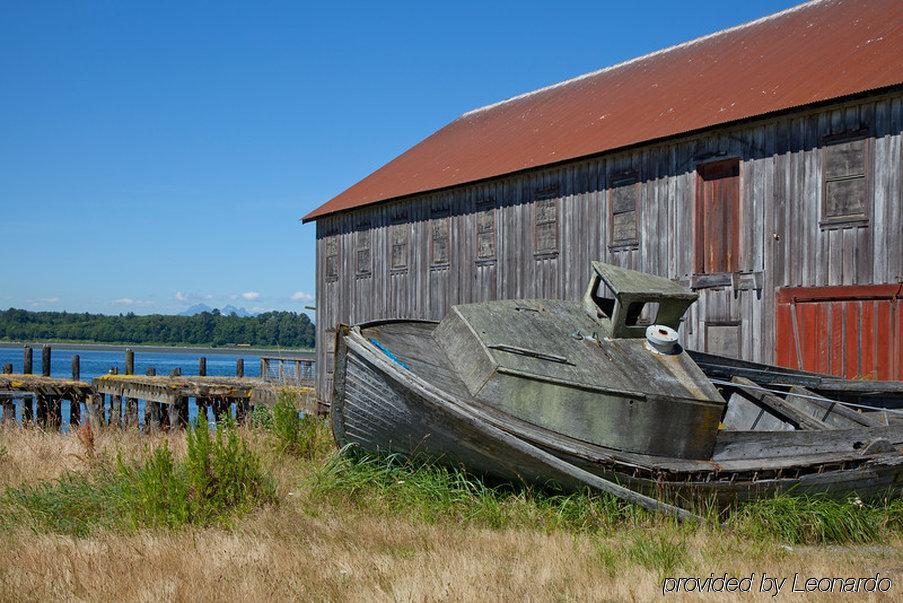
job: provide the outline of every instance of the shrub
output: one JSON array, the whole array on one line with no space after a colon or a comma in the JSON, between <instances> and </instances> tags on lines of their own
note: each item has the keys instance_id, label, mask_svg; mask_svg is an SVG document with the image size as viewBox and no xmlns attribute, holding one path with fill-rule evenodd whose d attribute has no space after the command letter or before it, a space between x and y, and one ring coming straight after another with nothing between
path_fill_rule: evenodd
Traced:
<instances>
[{"instance_id":1,"label":"shrub","mask_svg":"<svg viewBox=\"0 0 903 603\"><path fill-rule=\"evenodd\" d=\"M309 459L320 458L332 449L332 442L331 435L324 421L315 416L307 415L300 417L295 404L295 395L288 391L282 391L279 396L272 410L270 429L277 451L303 457Z\"/></svg>"},{"instance_id":2,"label":"shrub","mask_svg":"<svg viewBox=\"0 0 903 603\"><path fill-rule=\"evenodd\" d=\"M123 498L123 502L134 527L146 526L153 527L163 526L178 527L190 521L188 493L188 485L175 462L167 443L163 443L153 454L143 467L135 468L126 466L119 460L119 472L132 487Z\"/></svg>"},{"instance_id":3,"label":"shrub","mask_svg":"<svg viewBox=\"0 0 903 603\"><path fill-rule=\"evenodd\" d=\"M255 405L250 417L250 423L252 427L269 430L272 426L272 414L269 408L263 405Z\"/></svg>"},{"instance_id":4,"label":"shrub","mask_svg":"<svg viewBox=\"0 0 903 603\"><path fill-rule=\"evenodd\" d=\"M199 417L195 426L188 431L187 438L188 454L184 464L185 478L188 490L188 510L190 523L205 524L222 519L234 512L246 511L255 505L275 500L275 485L263 472L258 458L239 435L232 418L228 417L218 423L215 432L211 432L205 417Z\"/></svg>"}]
</instances>

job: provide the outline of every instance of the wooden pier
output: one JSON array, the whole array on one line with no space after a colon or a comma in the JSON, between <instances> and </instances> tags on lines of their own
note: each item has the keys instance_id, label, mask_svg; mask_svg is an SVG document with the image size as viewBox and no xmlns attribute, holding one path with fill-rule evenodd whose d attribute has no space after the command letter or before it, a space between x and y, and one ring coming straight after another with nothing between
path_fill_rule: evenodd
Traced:
<instances>
[{"instance_id":1,"label":"wooden pier","mask_svg":"<svg viewBox=\"0 0 903 603\"><path fill-rule=\"evenodd\" d=\"M80 419L80 405L91 398L94 392L90 384L80 381L54 378L28 374L0 374L0 403L2 403L4 422L14 420L14 403L19 400L22 404L22 420L26 423L35 423L40 426L59 427L62 419L61 407L63 399L71 401L70 422L78 423Z\"/></svg>"},{"instance_id":2,"label":"wooden pier","mask_svg":"<svg viewBox=\"0 0 903 603\"><path fill-rule=\"evenodd\" d=\"M0 405L3 422L16 422L16 402L20 405L21 424L60 429L62 422L62 401L70 401L69 426L77 426L87 420L97 429L108 427L141 428L146 431L184 427L189 422L189 400L194 399L199 413L211 409L214 419L226 413L241 422L248 417L255 406L273 406L282 392L291 393L299 410L311 414L319 412L314 392L312 368L304 360L292 365L299 369L285 379L279 379L265 370L262 378L244 377L244 359L238 359L234 376L207 376L206 358L198 358L198 376L181 376L181 369L176 369L168 376L157 376L155 368L149 368L146 375L134 375L134 351L126 350L124 375L114 366L108 374L95 378L90 383L80 380L80 356L72 356L72 379L50 377L51 347L46 345L42 350L42 375L32 375L32 349L25 345L23 361L24 374L13 374L11 365L4 366L0 378ZM140 401L144 401L142 416L139 416ZM261 360L262 369L270 363Z\"/></svg>"},{"instance_id":3,"label":"wooden pier","mask_svg":"<svg viewBox=\"0 0 903 603\"><path fill-rule=\"evenodd\" d=\"M300 401L300 410L309 413L317 413L313 387L283 385L247 377L173 376L165 377L109 374L93 379L92 386L99 396L110 396L111 408L117 408L121 400L145 400L144 420L143 424L152 430L167 426L184 426L188 420L188 399L194 397L200 413L211 407L215 418L227 412L241 422L256 405L271 406L276 402L280 392L288 390ZM127 405L125 419L127 427L137 425L137 414L133 419Z\"/></svg>"}]
</instances>

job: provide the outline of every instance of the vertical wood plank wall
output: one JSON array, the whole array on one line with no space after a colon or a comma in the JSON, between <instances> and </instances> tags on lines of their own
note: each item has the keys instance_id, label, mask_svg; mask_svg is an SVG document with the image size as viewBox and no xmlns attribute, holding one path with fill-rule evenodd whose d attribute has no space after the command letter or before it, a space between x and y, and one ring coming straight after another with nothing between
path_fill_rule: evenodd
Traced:
<instances>
[{"instance_id":1,"label":"vertical wood plank wall","mask_svg":"<svg viewBox=\"0 0 903 603\"><path fill-rule=\"evenodd\" d=\"M698 164L732 158L740 159L740 282L761 282L760 292L753 285L705 287L680 328L682 339L689 348L706 350L706 325L739 325L739 355L749 360L773 362L776 289L781 287L890 283L903 281L903 91L886 95L793 114L476 184L324 217L317 221L317 335L318 393L327 400L332 388L334 325L386 318L441 319L452 304L507 298L580 298L589 275L590 261L596 259L669 277L689 285L694 275L694 214ZM827 136L858 131L867 133L868 222L828 227L822 226L822 141ZM637 245L610 247L607 183L616 175L633 170L639 177ZM534 197L558 186L559 252L534 254ZM495 258L477 258L479 214L495 207ZM431 254L431 220L449 219L449 262L434 266ZM355 234L361 227L369 230L371 272L359 272ZM392 268L392 226L407 234L406 267ZM332 236L337 239L338 273L333 279L326 274L325 241Z\"/></svg>"}]
</instances>

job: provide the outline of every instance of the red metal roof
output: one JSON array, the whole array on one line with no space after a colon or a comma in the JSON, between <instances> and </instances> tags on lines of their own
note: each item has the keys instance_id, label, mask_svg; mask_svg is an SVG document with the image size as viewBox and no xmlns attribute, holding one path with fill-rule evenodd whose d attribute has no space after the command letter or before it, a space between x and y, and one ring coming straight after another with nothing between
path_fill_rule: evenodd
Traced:
<instances>
[{"instance_id":1,"label":"red metal roof","mask_svg":"<svg viewBox=\"0 0 903 603\"><path fill-rule=\"evenodd\" d=\"M824 0L809 3L683 44L466 113L304 217L304 221L390 199L490 178L800 106L903 83L903 0Z\"/></svg>"}]
</instances>

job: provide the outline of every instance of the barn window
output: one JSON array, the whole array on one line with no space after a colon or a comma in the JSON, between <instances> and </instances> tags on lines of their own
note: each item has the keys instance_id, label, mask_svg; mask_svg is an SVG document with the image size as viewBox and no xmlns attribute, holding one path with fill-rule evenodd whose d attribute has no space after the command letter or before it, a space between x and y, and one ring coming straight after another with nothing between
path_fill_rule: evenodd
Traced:
<instances>
[{"instance_id":1,"label":"barn window","mask_svg":"<svg viewBox=\"0 0 903 603\"><path fill-rule=\"evenodd\" d=\"M632 246L638 244L638 209L639 187L637 174L633 172L626 172L613 177L610 184L609 197L611 234L610 246Z\"/></svg>"},{"instance_id":2,"label":"barn window","mask_svg":"<svg viewBox=\"0 0 903 603\"><path fill-rule=\"evenodd\" d=\"M369 223L362 223L358 228L355 234L356 272L359 275L369 275L371 272L371 232Z\"/></svg>"},{"instance_id":3,"label":"barn window","mask_svg":"<svg viewBox=\"0 0 903 603\"><path fill-rule=\"evenodd\" d=\"M404 218L398 218L398 223L394 223L390 227L390 270L403 270L407 268L408 263L409 234L410 230L408 224L400 221Z\"/></svg>"},{"instance_id":4,"label":"barn window","mask_svg":"<svg viewBox=\"0 0 903 603\"><path fill-rule=\"evenodd\" d=\"M534 254L554 254L559 252L559 208L558 203L559 187L556 185L537 190L534 199L533 213L534 221Z\"/></svg>"},{"instance_id":5,"label":"barn window","mask_svg":"<svg viewBox=\"0 0 903 603\"><path fill-rule=\"evenodd\" d=\"M449 251L450 219L448 209L438 209L433 212L430 228L431 232L430 242L431 266L445 266L449 264Z\"/></svg>"},{"instance_id":6,"label":"barn window","mask_svg":"<svg viewBox=\"0 0 903 603\"><path fill-rule=\"evenodd\" d=\"M338 276L338 245L337 236L333 235L326 238L325 243L325 268L326 278L329 280L335 280Z\"/></svg>"},{"instance_id":7,"label":"barn window","mask_svg":"<svg viewBox=\"0 0 903 603\"><path fill-rule=\"evenodd\" d=\"M491 260L496 258L496 211L493 198L479 202L477 205L476 224L476 261Z\"/></svg>"},{"instance_id":8,"label":"barn window","mask_svg":"<svg viewBox=\"0 0 903 603\"><path fill-rule=\"evenodd\" d=\"M860 135L854 138L847 137L826 139L822 149L823 169L823 222L866 220L867 185L865 176L866 158L866 139Z\"/></svg>"},{"instance_id":9,"label":"barn window","mask_svg":"<svg viewBox=\"0 0 903 603\"><path fill-rule=\"evenodd\" d=\"M695 266L697 274L734 273L739 270L739 205L740 194L739 159L722 160L697 166Z\"/></svg>"}]
</instances>

